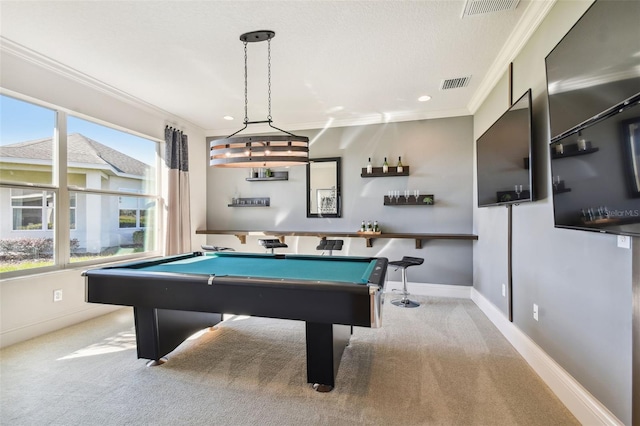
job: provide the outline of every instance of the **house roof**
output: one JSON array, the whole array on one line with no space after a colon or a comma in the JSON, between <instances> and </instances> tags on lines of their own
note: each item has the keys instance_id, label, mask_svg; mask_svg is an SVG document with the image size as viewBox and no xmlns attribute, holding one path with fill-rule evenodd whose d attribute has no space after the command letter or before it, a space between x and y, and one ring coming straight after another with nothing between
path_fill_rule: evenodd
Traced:
<instances>
[{"instance_id":1,"label":"house roof","mask_svg":"<svg viewBox=\"0 0 640 426\"><path fill-rule=\"evenodd\" d=\"M136 159L78 133L68 135L67 142L68 163L79 165L106 166L115 172L141 176L145 175L150 166ZM0 146L0 158L6 159L11 158L33 160L52 160L52 138L45 138Z\"/></svg>"}]
</instances>

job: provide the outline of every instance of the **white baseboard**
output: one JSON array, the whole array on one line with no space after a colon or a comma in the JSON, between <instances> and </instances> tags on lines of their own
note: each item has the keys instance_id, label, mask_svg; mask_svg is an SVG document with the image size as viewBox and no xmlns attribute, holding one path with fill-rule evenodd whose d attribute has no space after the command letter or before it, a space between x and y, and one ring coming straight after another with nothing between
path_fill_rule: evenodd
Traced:
<instances>
[{"instance_id":1,"label":"white baseboard","mask_svg":"<svg viewBox=\"0 0 640 426\"><path fill-rule=\"evenodd\" d=\"M407 282L407 288L408 292L415 295L434 296L439 297L470 298L472 286L456 285L432 284L424 283L415 283ZM385 292L392 293L392 289L402 290L403 286L402 282L396 281L388 281L385 287Z\"/></svg>"},{"instance_id":2,"label":"white baseboard","mask_svg":"<svg viewBox=\"0 0 640 426\"><path fill-rule=\"evenodd\" d=\"M122 309L123 306L87 304L87 308L73 312L54 318L49 318L40 322L5 331L0 334L0 348L2 348L67 327L74 325L92 318L104 315L118 309Z\"/></svg>"},{"instance_id":3,"label":"white baseboard","mask_svg":"<svg viewBox=\"0 0 640 426\"><path fill-rule=\"evenodd\" d=\"M583 425L602 425L623 426L623 423L543 350L537 344L505 317L504 313L500 310L481 294L472 288L470 294L471 299L485 314L505 337L578 420Z\"/></svg>"}]
</instances>

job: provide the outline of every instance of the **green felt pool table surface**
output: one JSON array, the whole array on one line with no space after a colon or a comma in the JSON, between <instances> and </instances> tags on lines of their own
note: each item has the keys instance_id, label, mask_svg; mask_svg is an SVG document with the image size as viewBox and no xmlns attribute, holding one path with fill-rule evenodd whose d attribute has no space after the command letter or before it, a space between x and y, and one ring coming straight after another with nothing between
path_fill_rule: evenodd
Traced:
<instances>
[{"instance_id":1,"label":"green felt pool table surface","mask_svg":"<svg viewBox=\"0 0 640 426\"><path fill-rule=\"evenodd\" d=\"M246 253L222 253L216 252L194 257L144 267L139 270L154 272L166 272L223 276L250 277L288 280L289 279L317 281L329 281L360 284L366 284L376 264L376 260L372 258L312 256L300 256Z\"/></svg>"}]
</instances>

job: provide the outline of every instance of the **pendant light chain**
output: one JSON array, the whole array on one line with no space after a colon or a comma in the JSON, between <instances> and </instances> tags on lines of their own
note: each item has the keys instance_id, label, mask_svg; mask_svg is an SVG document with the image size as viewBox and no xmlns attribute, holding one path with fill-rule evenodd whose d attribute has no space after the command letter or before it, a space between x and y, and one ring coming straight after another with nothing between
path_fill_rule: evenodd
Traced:
<instances>
[{"instance_id":1,"label":"pendant light chain","mask_svg":"<svg viewBox=\"0 0 640 426\"><path fill-rule=\"evenodd\" d=\"M271 50L270 45L271 39L269 39L268 42L268 114L267 119L270 123L272 119L271 112Z\"/></svg>"},{"instance_id":2,"label":"pendant light chain","mask_svg":"<svg viewBox=\"0 0 640 426\"><path fill-rule=\"evenodd\" d=\"M215 138L210 142L209 165L217 167L264 167L268 168L307 164L309 163L309 138L305 136L299 136L277 127L272 124L272 111L271 100L272 96L271 77L271 45L270 41L275 35L275 31L265 30L260 30L241 34L240 39L244 45L244 99L245 115L243 127L225 138ZM266 120L250 121L248 115L248 43L262 42L268 41L268 113ZM254 124L267 124L269 128L268 134L257 134L253 133L247 136L235 136ZM284 134L273 134L276 131Z\"/></svg>"},{"instance_id":3,"label":"pendant light chain","mask_svg":"<svg viewBox=\"0 0 640 426\"><path fill-rule=\"evenodd\" d=\"M248 82L247 73L247 44L248 44L245 40L244 45L244 84L245 108L245 112L244 123L247 124L248 122L248 97L247 80Z\"/></svg>"}]
</instances>

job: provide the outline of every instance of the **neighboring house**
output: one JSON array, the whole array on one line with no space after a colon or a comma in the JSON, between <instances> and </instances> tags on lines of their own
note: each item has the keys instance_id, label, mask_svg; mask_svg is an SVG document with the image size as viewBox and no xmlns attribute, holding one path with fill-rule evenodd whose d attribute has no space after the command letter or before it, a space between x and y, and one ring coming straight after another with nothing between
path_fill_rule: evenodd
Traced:
<instances>
[{"instance_id":1,"label":"neighboring house","mask_svg":"<svg viewBox=\"0 0 640 426\"><path fill-rule=\"evenodd\" d=\"M74 192L73 187L91 190L129 192L136 194L146 193L145 188L155 169L144 163L80 134L70 134L67 141L68 185L70 189L70 211L71 221L70 238L78 240L80 252L99 253L108 248L132 243L133 232L147 227L148 211L154 203L144 198L81 192ZM52 191L33 190L18 188L0 188L0 238L53 238L52 232L54 199ZM0 180L4 182L25 182L39 184L52 184L52 157L53 147L52 138L36 140L0 146Z\"/></svg>"}]
</instances>

